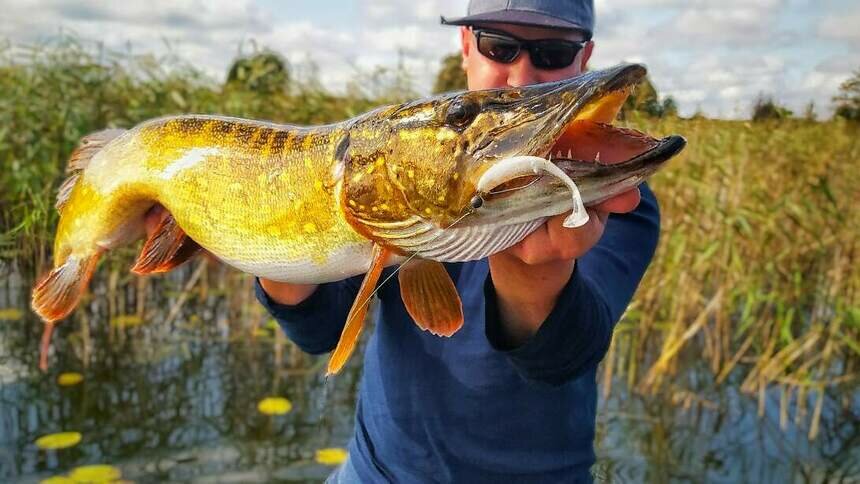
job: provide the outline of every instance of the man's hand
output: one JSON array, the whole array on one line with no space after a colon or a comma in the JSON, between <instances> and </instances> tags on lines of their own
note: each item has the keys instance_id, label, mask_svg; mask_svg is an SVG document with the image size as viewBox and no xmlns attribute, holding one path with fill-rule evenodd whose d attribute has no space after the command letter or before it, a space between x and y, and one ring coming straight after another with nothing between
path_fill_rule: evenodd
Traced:
<instances>
[{"instance_id":1,"label":"man's hand","mask_svg":"<svg viewBox=\"0 0 860 484\"><path fill-rule=\"evenodd\" d=\"M595 245L603 234L609 213L625 213L634 210L640 201L639 189L633 189L587 209L589 214L589 220L584 226L573 229L563 227L562 223L568 214L563 214L550 218L544 225L511 248L489 257L490 270L499 305L503 329L507 345L513 347L519 346L535 333L552 310L559 294L571 277L576 259L583 255Z\"/></svg>"},{"instance_id":2,"label":"man's hand","mask_svg":"<svg viewBox=\"0 0 860 484\"><path fill-rule=\"evenodd\" d=\"M299 303L311 295L317 287L316 285L305 285L284 283L260 278L261 285L272 300L281 304L294 305ZM169 213L160 205L156 205L145 214L145 226L147 237L151 236L162 220Z\"/></svg>"}]
</instances>

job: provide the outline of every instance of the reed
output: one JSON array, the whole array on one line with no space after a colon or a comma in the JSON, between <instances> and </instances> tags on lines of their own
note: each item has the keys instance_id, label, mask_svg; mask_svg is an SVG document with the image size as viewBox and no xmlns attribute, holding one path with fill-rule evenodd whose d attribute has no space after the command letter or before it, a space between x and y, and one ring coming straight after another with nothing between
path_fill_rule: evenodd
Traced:
<instances>
[{"instance_id":1,"label":"reed","mask_svg":"<svg viewBox=\"0 0 860 484\"><path fill-rule=\"evenodd\" d=\"M690 142L684 153L650 182L662 206L662 237L656 256L632 304L616 329L614 344L604 366L604 383L620 373L641 392L676 391L682 371L678 361L699 360L711 369L713 385L723 383L740 368L741 389L759 398L762 411L766 386L779 385L786 401L793 396L799 402L816 393L809 429L809 438L815 438L824 390L856 388L860 366L860 268L857 263L860 247L859 172L856 167L860 157L860 125L835 121L821 123L797 120L757 123L704 120L635 120L631 123L655 133L683 133Z\"/></svg>"}]
</instances>

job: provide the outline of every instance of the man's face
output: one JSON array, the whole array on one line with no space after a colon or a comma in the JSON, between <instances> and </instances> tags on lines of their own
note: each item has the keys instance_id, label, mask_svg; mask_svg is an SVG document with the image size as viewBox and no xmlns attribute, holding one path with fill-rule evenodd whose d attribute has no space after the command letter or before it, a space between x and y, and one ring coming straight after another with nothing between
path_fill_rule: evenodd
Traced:
<instances>
[{"instance_id":1,"label":"man's face","mask_svg":"<svg viewBox=\"0 0 860 484\"><path fill-rule=\"evenodd\" d=\"M536 68L531 62L528 51L524 48L511 64L500 63L486 57L478 51L475 35L468 27L460 27L463 63L467 78L469 90L521 86L570 78L583 72L593 49L593 42L589 42L581 49L573 63L565 68L549 70ZM562 39L574 41L585 40L580 32L496 23L486 23L479 27L507 33L522 39Z\"/></svg>"}]
</instances>

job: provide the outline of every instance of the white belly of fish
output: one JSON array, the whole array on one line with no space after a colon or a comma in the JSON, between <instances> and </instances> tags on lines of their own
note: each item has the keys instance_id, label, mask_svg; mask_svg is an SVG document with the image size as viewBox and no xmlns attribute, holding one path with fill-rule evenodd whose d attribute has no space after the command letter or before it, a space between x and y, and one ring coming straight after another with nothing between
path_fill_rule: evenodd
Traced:
<instances>
[{"instance_id":1,"label":"white belly of fish","mask_svg":"<svg viewBox=\"0 0 860 484\"><path fill-rule=\"evenodd\" d=\"M240 261L221 258L223 262L243 272L267 279L298 284L317 284L336 281L367 272L370 266L372 253L372 242L348 245L332 252L325 260L313 259L309 258L289 261Z\"/></svg>"}]
</instances>

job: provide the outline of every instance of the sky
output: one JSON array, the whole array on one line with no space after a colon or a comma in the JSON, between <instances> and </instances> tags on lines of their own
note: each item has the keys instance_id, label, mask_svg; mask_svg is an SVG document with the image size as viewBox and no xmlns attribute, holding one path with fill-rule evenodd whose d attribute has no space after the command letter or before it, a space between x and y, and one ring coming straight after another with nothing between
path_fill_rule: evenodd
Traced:
<instances>
[{"instance_id":1,"label":"sky","mask_svg":"<svg viewBox=\"0 0 860 484\"><path fill-rule=\"evenodd\" d=\"M439 25L439 15L463 16L467 0L150 0L143 2L52 0L0 0L0 40L19 45L46 42L64 32L101 42L110 49L160 55L170 52L220 80L235 57L265 47L282 54L297 71L315 63L320 82L329 89L342 90L348 81L376 67L402 64L411 74L419 93L428 94L442 57L458 50L457 28ZM682 116L700 111L713 118L748 118L753 101L762 93L801 114L811 100L820 116L829 116L839 85L860 67L860 1L850 0L596 0L595 50L590 67L600 68L626 61L645 63L659 93L677 100Z\"/></svg>"}]
</instances>

